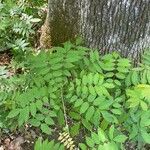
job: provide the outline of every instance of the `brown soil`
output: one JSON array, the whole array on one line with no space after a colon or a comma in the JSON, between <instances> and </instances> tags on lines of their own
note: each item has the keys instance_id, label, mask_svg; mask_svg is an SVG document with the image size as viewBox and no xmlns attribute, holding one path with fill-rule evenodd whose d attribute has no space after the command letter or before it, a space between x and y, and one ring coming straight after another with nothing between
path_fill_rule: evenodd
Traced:
<instances>
[{"instance_id":1,"label":"brown soil","mask_svg":"<svg viewBox=\"0 0 150 150\"><path fill-rule=\"evenodd\" d=\"M17 131L13 133L7 133L9 134L4 133L1 135L0 142L0 150L2 149L3 150L33 150L35 140L41 135L37 134L40 132L36 129L31 128L27 127L26 129L21 131Z\"/></svg>"},{"instance_id":2,"label":"brown soil","mask_svg":"<svg viewBox=\"0 0 150 150\"><path fill-rule=\"evenodd\" d=\"M9 65L11 60L12 56L10 52L1 52L0 55L0 66L7 65Z\"/></svg>"}]
</instances>

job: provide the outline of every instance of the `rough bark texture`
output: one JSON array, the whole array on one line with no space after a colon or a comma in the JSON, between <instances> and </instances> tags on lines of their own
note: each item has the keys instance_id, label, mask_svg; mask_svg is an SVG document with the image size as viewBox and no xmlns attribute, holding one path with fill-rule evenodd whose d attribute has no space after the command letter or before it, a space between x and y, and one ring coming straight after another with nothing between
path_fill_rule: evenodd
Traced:
<instances>
[{"instance_id":1,"label":"rough bark texture","mask_svg":"<svg viewBox=\"0 0 150 150\"><path fill-rule=\"evenodd\" d=\"M77 35L82 35L84 39L87 46L93 48L98 48L101 53L107 53L114 50L120 51L123 55L127 57L129 56L135 59L139 59L140 53L146 48L150 47L150 0L52 0L49 4L50 10L51 23L52 35L52 40L54 44L57 44L73 38Z\"/></svg>"},{"instance_id":2,"label":"rough bark texture","mask_svg":"<svg viewBox=\"0 0 150 150\"><path fill-rule=\"evenodd\" d=\"M57 45L64 42L68 40L74 39L74 37L80 32L76 31L80 28L79 27L78 21L80 20L79 15L79 11L78 7L77 2L76 0L50 0L49 5L50 11L51 27L51 31L52 41L53 45Z\"/></svg>"},{"instance_id":3,"label":"rough bark texture","mask_svg":"<svg viewBox=\"0 0 150 150\"><path fill-rule=\"evenodd\" d=\"M50 15L49 17L50 13L50 10L49 7L46 15L45 21L41 28L41 33L39 42L40 44L39 48L42 49L50 49L52 44L51 39L51 30L50 26L51 28L50 21ZM50 6L50 0L48 0L48 6Z\"/></svg>"}]
</instances>

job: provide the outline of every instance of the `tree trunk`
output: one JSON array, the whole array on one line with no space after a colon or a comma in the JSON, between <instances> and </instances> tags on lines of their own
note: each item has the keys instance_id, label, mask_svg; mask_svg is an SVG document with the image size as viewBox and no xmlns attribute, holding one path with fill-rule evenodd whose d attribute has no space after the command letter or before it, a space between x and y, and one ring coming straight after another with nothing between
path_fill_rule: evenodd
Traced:
<instances>
[{"instance_id":1,"label":"tree trunk","mask_svg":"<svg viewBox=\"0 0 150 150\"><path fill-rule=\"evenodd\" d=\"M59 45L59 44L64 42L68 40L71 40L75 38L75 36L79 34L78 29L80 28L78 22L80 20L79 15L78 2L75 0L49 0L49 10L50 8L49 14L51 22L50 21L51 27L51 33L52 41L53 45Z\"/></svg>"},{"instance_id":2,"label":"tree trunk","mask_svg":"<svg viewBox=\"0 0 150 150\"><path fill-rule=\"evenodd\" d=\"M50 0L49 7L50 12L52 41L53 44L56 45L65 41L73 39L78 35L82 35L82 36L85 41L86 46L93 48L98 48L100 51L100 53L107 53L111 51L116 50L120 52L126 57L130 56L135 60L140 58L140 53L146 48L150 47L150 0Z\"/></svg>"}]
</instances>

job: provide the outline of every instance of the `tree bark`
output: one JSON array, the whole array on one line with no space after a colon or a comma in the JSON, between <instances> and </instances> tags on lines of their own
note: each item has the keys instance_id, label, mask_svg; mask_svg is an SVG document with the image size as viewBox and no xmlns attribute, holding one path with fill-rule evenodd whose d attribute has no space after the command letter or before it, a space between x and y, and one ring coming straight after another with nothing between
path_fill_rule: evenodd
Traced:
<instances>
[{"instance_id":1,"label":"tree bark","mask_svg":"<svg viewBox=\"0 0 150 150\"><path fill-rule=\"evenodd\" d=\"M52 41L53 44L56 45L65 41L73 39L78 35L82 35L82 36L85 41L86 46L93 48L98 48L101 54L112 52L110 51L117 50L123 55L127 57L131 57L136 60L140 59L140 55L142 51L150 46L150 0L51 0L49 4L50 16L51 21Z\"/></svg>"},{"instance_id":2,"label":"tree bark","mask_svg":"<svg viewBox=\"0 0 150 150\"><path fill-rule=\"evenodd\" d=\"M49 12L51 29L51 33L52 41L53 45L58 45L61 43L65 42L65 41L74 39L77 34L79 34L79 32L77 31L79 28L79 23L78 25L79 17L79 12L78 5L76 0L49 0Z\"/></svg>"}]
</instances>

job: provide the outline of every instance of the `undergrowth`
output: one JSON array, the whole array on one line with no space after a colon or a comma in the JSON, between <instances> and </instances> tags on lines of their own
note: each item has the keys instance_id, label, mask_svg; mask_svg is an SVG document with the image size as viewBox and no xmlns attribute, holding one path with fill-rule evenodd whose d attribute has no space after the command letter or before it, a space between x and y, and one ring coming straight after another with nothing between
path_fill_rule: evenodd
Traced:
<instances>
[{"instance_id":1,"label":"undergrowth","mask_svg":"<svg viewBox=\"0 0 150 150\"><path fill-rule=\"evenodd\" d=\"M37 39L39 35L38 30L40 27L42 23L43 16L41 15L43 14L41 6L45 7L42 5L46 3L46 1L44 2L40 0L34 1L26 0L6 0L4 1L0 0L0 52L6 51L10 50L13 54L15 57L15 59L22 59L22 58L26 52L30 51L29 47L37 47L38 45L38 39Z\"/></svg>"},{"instance_id":2,"label":"undergrowth","mask_svg":"<svg viewBox=\"0 0 150 150\"><path fill-rule=\"evenodd\" d=\"M143 57L142 63L138 67L134 68L130 60L122 57L116 52L102 56L100 56L98 50L93 50L80 46L80 42L78 40L75 45L69 42L64 43L63 47L53 47L50 51L46 52L41 51L38 55L32 54L26 56L24 72L8 78L3 78L5 72L1 73L0 98L0 126L2 130L7 128L13 131L17 129L23 128L27 125L40 129L44 136L51 137L55 132L56 128L61 129L57 139L51 141L38 139L35 145L35 150L48 150L52 148L58 150L66 149L97 150L115 150L126 149L126 142L130 142L135 144L137 149L140 150L150 143L150 95L150 72L149 53L146 53Z\"/></svg>"}]
</instances>

